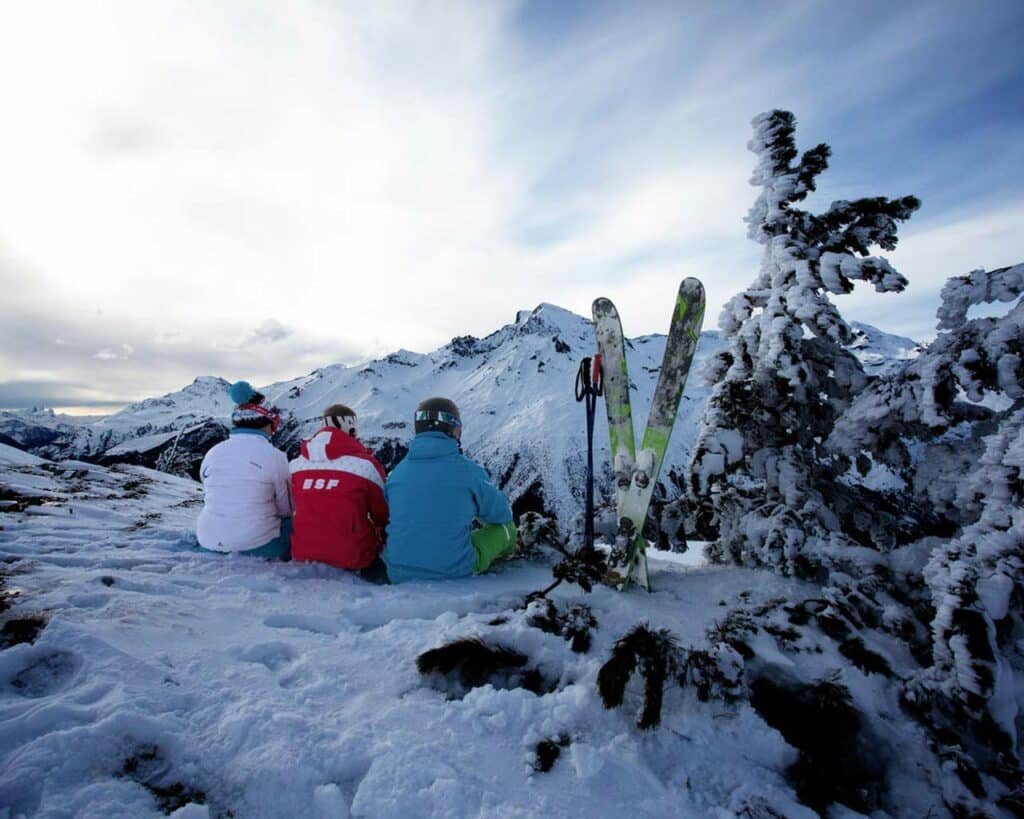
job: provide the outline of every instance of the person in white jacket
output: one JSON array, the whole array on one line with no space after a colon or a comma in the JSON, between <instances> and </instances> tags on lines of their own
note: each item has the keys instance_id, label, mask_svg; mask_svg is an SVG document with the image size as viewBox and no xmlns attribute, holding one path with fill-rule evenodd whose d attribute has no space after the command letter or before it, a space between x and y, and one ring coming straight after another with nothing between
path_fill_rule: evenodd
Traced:
<instances>
[{"instance_id":1,"label":"person in white jacket","mask_svg":"<svg viewBox=\"0 0 1024 819\"><path fill-rule=\"evenodd\" d=\"M196 532L200 551L224 554L238 554L284 560L290 559L291 519L293 512L288 461L285 453L272 446L271 437L281 418L276 410L263 406L264 397L243 380L232 385L230 393L237 406L232 416L233 426L229 438L210 449L201 463L200 475L204 490L204 505L197 522Z\"/></svg>"}]
</instances>

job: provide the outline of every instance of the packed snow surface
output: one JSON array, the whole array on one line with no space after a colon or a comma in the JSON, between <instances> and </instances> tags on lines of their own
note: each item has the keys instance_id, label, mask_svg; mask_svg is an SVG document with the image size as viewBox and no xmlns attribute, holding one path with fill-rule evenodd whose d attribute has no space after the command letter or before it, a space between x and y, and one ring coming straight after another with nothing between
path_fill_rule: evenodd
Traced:
<instances>
[{"instance_id":1,"label":"packed snow surface","mask_svg":"<svg viewBox=\"0 0 1024 819\"><path fill-rule=\"evenodd\" d=\"M551 579L549 567L510 560L492 574L462 581L379 587L329 567L203 555L194 551L192 529L201 494L195 483L138 467L48 463L0 445L0 481L23 505L0 516L0 551L13 604L3 620L40 614L50 620L35 639L0 650L0 817L146 817L177 809L176 816L321 817L733 816L730 807L755 792L787 816L814 816L795 802L782 774L795 752L747 706L700 702L678 689L669 690L665 721L656 731L637 732L634 680L624 708L607 712L596 694L594 678L613 641L640 619L671 628L685 644L699 641L726 604L802 594L803 585L765 572L703 567L698 553L652 561L654 594L620 593L601 587L585 597L601 624L590 652L574 655L564 639L527 627L519 602ZM545 681L548 694L487 684L462 695L416 671L416 656L455 638L478 634L526 653ZM534 771L534 747L544 738L572 738L550 773ZM572 585L555 594L582 597Z\"/></svg>"}]
</instances>

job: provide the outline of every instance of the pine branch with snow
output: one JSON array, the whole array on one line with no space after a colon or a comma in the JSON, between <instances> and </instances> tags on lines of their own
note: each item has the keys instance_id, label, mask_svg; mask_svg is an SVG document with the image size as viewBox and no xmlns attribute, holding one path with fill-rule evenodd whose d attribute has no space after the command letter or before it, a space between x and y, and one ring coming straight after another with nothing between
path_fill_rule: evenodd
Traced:
<instances>
[{"instance_id":1,"label":"pine branch with snow","mask_svg":"<svg viewBox=\"0 0 1024 819\"><path fill-rule=\"evenodd\" d=\"M933 665L914 681L932 697L951 701L943 709L958 729L974 738L974 752L989 760L994 751L1001 766L1018 751L1019 710L1016 691L1024 661L1020 635L1024 635L1024 407L1006 416L996 431L985 438L985 450L976 467L963 483L963 494L980 503L980 516L958 536L934 552L924 571L936 615L932 621Z\"/></svg>"},{"instance_id":2,"label":"pine branch with snow","mask_svg":"<svg viewBox=\"0 0 1024 819\"><path fill-rule=\"evenodd\" d=\"M943 289L943 300L938 313L940 331L936 340L894 377L874 380L837 422L826 443L829 450L855 461L862 480L872 480L884 472L891 476L890 482L907 497L927 501L934 513L954 528L972 523L981 513L979 502L989 488L986 477L978 488L963 476L973 474L986 449L983 440L993 426L1003 427L1024 394L1024 306L1018 301L1024 290L1024 264L987 272L980 270L950 280ZM1018 300L1004 315L967 319L967 312L972 306ZM1000 488L1000 497L1005 501L1009 496Z\"/></svg>"}]
</instances>

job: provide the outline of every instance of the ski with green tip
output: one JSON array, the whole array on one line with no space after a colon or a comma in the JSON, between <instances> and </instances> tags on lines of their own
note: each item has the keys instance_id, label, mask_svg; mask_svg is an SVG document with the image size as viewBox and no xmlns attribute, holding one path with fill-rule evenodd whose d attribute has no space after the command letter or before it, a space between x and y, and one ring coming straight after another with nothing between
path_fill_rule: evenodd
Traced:
<instances>
[{"instance_id":1,"label":"ski with green tip","mask_svg":"<svg viewBox=\"0 0 1024 819\"><path fill-rule=\"evenodd\" d=\"M635 441L629 392L630 386L625 350L625 341L617 308L608 298L600 297L593 302L592 309L597 347L602 360L603 386L609 435L611 459L615 483L617 511L621 509L625 495L631 483L635 465ZM641 555L640 560L646 573L645 545L641 539L632 539L632 545ZM612 585L619 585L619 574L610 569L607 581ZM617 544L616 549L621 551L623 544Z\"/></svg>"},{"instance_id":2,"label":"ski with green tip","mask_svg":"<svg viewBox=\"0 0 1024 819\"><path fill-rule=\"evenodd\" d=\"M635 459L634 429L632 422L629 388L630 384L625 353L625 342L618 313L613 303L606 298L597 298L592 308L598 351L602 359L603 385L613 468L616 481L617 501L619 492L624 493L631 482Z\"/></svg>"},{"instance_id":3,"label":"ski with green tip","mask_svg":"<svg viewBox=\"0 0 1024 819\"><path fill-rule=\"evenodd\" d=\"M645 589L650 588L643 531L649 507L672 432L702 326L705 308L704 286L697 279L687 278L679 286L663 360L648 419L639 450L631 453L632 471L625 486L616 467L616 492L619 532L610 562L611 581L621 589L626 589L634 576ZM622 367L626 382L626 404L628 409L628 377L626 373L623 342ZM629 440L633 443L631 416ZM612 410L608 407L610 426Z\"/></svg>"}]
</instances>

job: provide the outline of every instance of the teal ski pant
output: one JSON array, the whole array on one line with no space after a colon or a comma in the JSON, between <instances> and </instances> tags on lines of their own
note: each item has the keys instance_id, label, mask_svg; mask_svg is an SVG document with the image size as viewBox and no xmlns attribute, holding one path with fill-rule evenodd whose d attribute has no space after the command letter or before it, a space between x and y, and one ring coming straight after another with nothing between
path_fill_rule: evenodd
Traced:
<instances>
[{"instance_id":1,"label":"teal ski pant","mask_svg":"<svg viewBox=\"0 0 1024 819\"><path fill-rule=\"evenodd\" d=\"M262 546L251 549L234 552L224 552L207 549L197 544L196 550L203 553L223 556L231 554L275 560L287 561L291 559L290 541L293 527L291 518L283 518L281 524L280 535Z\"/></svg>"}]
</instances>

